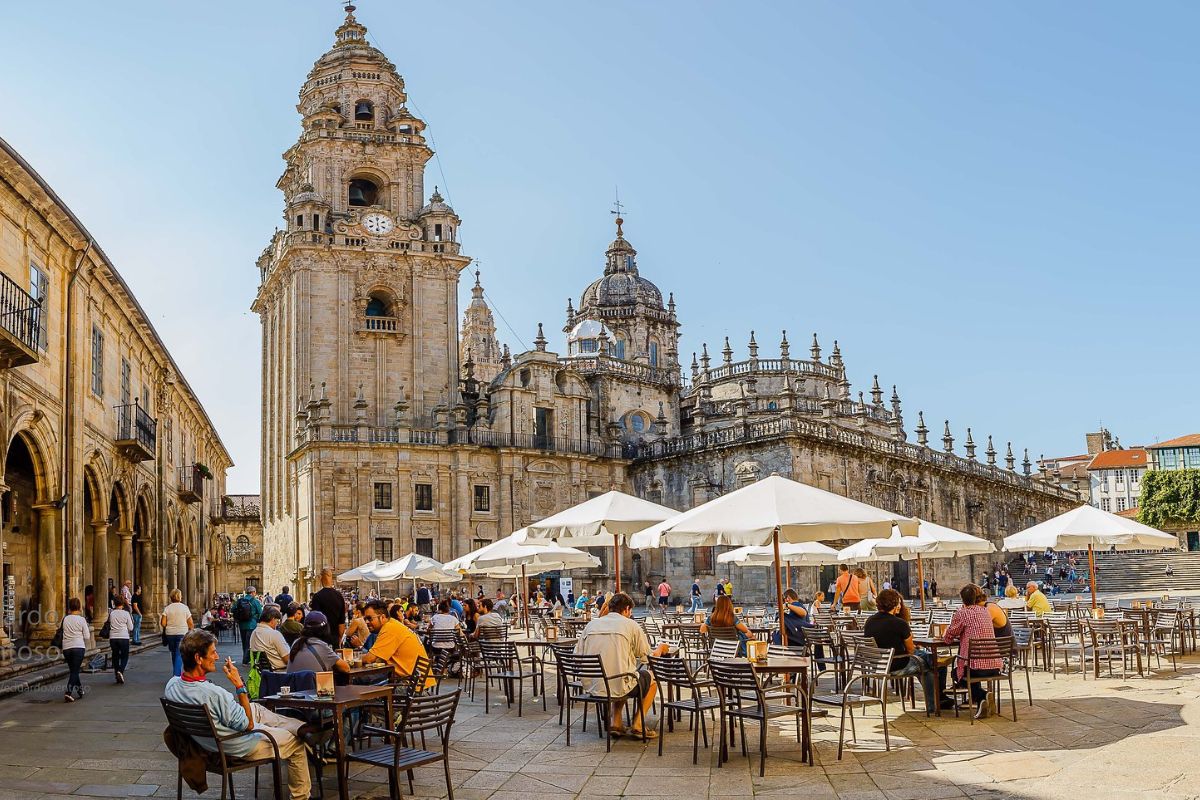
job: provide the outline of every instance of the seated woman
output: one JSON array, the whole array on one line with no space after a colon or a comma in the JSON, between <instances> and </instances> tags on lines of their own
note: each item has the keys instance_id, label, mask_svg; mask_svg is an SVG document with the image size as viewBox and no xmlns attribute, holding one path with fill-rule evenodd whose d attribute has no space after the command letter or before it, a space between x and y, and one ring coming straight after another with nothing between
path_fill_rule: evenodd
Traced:
<instances>
[{"instance_id":1,"label":"seated woman","mask_svg":"<svg viewBox=\"0 0 1200 800\"><path fill-rule=\"evenodd\" d=\"M1025 610L1025 600L1020 597L1016 586L1011 584L1006 588L1004 598L997 603L998 607L1006 611L1011 610Z\"/></svg>"},{"instance_id":2,"label":"seated woman","mask_svg":"<svg viewBox=\"0 0 1200 800\"><path fill-rule=\"evenodd\" d=\"M943 638L948 643L959 642L959 654L955 661L955 675L956 685L965 685L965 673L968 663L974 677L984 677L997 674L1003 665L1000 659L975 658L971 656L971 641L997 638L991 612L984 606L988 597L979 586L968 584L959 592L963 605L956 610ZM983 719L989 715L988 692L984 684L972 684L970 688L972 698L976 705L976 719Z\"/></svg>"},{"instance_id":3,"label":"seated woman","mask_svg":"<svg viewBox=\"0 0 1200 800\"><path fill-rule=\"evenodd\" d=\"M927 650L916 648L909 623L904 617L905 607L898 592L892 589L885 589L877 597L878 610L864 623L864 636L874 640L877 647L894 649L891 674L898 677L920 676L927 714L936 711L933 663L932 655Z\"/></svg>"},{"instance_id":4,"label":"seated woman","mask_svg":"<svg viewBox=\"0 0 1200 800\"><path fill-rule=\"evenodd\" d=\"M316 672L334 672L335 681L339 686L349 683L350 665L336 653L326 640L329 630L327 617L320 611L311 611L304 618L302 631L291 647L286 672L291 673L309 670Z\"/></svg>"},{"instance_id":5,"label":"seated woman","mask_svg":"<svg viewBox=\"0 0 1200 800\"><path fill-rule=\"evenodd\" d=\"M357 602L352 609L352 617L347 627L345 635L348 646L358 649L362 649L370 635L369 630L363 617L365 606L364 602Z\"/></svg>"},{"instance_id":6,"label":"seated woman","mask_svg":"<svg viewBox=\"0 0 1200 800\"><path fill-rule=\"evenodd\" d=\"M715 605L706 622L701 624L700 632L708 636L713 628L732 628L736 630L738 645L738 656L745 656L745 642L751 635L749 628L736 617L731 599L726 595L719 595Z\"/></svg>"}]
</instances>

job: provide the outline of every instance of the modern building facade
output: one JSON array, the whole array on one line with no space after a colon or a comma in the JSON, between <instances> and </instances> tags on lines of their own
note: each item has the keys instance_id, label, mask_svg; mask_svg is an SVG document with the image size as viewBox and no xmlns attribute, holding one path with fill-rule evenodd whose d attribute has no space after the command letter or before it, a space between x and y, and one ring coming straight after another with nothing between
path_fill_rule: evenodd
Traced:
<instances>
[{"instance_id":1,"label":"modern building facade","mask_svg":"<svg viewBox=\"0 0 1200 800\"><path fill-rule=\"evenodd\" d=\"M737 361L727 340L716 361L705 347L684 370L678 350L680 322L676 301L645 276L619 215L598 276L566 304L564 353L555 353L540 322L532 350L513 354L498 338L478 272L459 329L459 278L471 261L459 246L460 217L437 191L426 192L423 167L432 155L419 121L407 107L404 81L384 54L370 45L352 9L300 89L301 136L283 155L284 223L258 261L261 282L252 307L262 317L264 583L298 583L300 596L322 566L345 570L369 559L413 551L446 560L614 486L683 509L773 471L853 497L995 538L1070 508L1079 494L1032 476L1027 452L1020 471L1010 443L976 442L968 428L961 456L947 421L937 449L921 416L910 444L896 388L886 399L877 378L868 395L853 393L837 343L826 358L815 336L805 355L793 354L785 333L775 354L761 354L754 333ZM673 584L716 578L714 552L701 550L623 556L622 574L637 582L666 576ZM576 590L612 584L611 552L597 549L603 566L575 579ZM966 560L945 573L968 575Z\"/></svg>"},{"instance_id":2,"label":"modern building facade","mask_svg":"<svg viewBox=\"0 0 1200 800\"><path fill-rule=\"evenodd\" d=\"M90 233L37 172L7 143L0 140L0 409L0 442L5 447L0 506L0 545L3 551L5 640L37 639L51 634L69 596L87 600L96 626L106 619L108 587L128 579L144 585L148 609L161 609L170 588L180 588L194 605L209 591L216 552L211 513L224 491L225 473L232 461L204 409L126 283ZM145 626L157 627L150 615Z\"/></svg>"}]
</instances>

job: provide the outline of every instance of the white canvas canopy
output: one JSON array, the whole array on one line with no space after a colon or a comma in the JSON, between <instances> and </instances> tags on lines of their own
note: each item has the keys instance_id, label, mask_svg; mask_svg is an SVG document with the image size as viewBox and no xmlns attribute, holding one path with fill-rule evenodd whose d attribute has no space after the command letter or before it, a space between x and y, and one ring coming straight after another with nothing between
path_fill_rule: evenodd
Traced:
<instances>
[{"instance_id":1,"label":"white canvas canopy","mask_svg":"<svg viewBox=\"0 0 1200 800\"><path fill-rule=\"evenodd\" d=\"M837 563L839 551L818 542L782 543L779 548L780 556L785 563L792 566L822 566ZM774 562L774 548L770 546L745 546L719 555L716 559L718 563L726 563L742 566L771 566Z\"/></svg>"},{"instance_id":2,"label":"white canvas canopy","mask_svg":"<svg viewBox=\"0 0 1200 800\"><path fill-rule=\"evenodd\" d=\"M351 582L371 580L371 579L364 577L364 573L383 565L385 562L376 559L372 559L364 564L335 576L339 582Z\"/></svg>"},{"instance_id":3,"label":"white canvas canopy","mask_svg":"<svg viewBox=\"0 0 1200 800\"><path fill-rule=\"evenodd\" d=\"M1141 549L1159 550L1176 549L1180 546L1177 537L1157 530L1136 521L1113 514L1089 505L1084 505L1005 538L1003 544L1005 550L1015 552L1054 550L1089 550L1089 579L1093 609L1096 604L1094 549L1136 550Z\"/></svg>"},{"instance_id":4,"label":"white canvas canopy","mask_svg":"<svg viewBox=\"0 0 1200 800\"><path fill-rule=\"evenodd\" d=\"M838 560L842 562L859 562L876 561L891 562L916 559L918 567L918 584L922 607L925 601L924 592L923 558L946 558L995 552L995 546L987 540L923 520L918 520L919 525L917 537L900 536L897 532L885 539L869 539L856 542L838 552Z\"/></svg>"},{"instance_id":5,"label":"white canvas canopy","mask_svg":"<svg viewBox=\"0 0 1200 800\"><path fill-rule=\"evenodd\" d=\"M635 549L724 545L772 545L781 632L786 644L786 628L781 624L784 618L780 547L782 543L818 542L824 540L855 539L888 536L895 525L903 535L917 536L917 520L890 512L776 475L761 480L659 523L631 537L630 546Z\"/></svg>"},{"instance_id":6,"label":"white canvas canopy","mask_svg":"<svg viewBox=\"0 0 1200 800\"><path fill-rule=\"evenodd\" d=\"M362 580L377 581L388 581L404 579L418 580L439 583L449 583L461 580L459 574L446 571L441 563L431 558L413 553L410 553L391 562L361 572Z\"/></svg>"},{"instance_id":7,"label":"white canvas canopy","mask_svg":"<svg viewBox=\"0 0 1200 800\"><path fill-rule=\"evenodd\" d=\"M677 514L675 510L615 490L610 491L532 524L526 528L527 541L552 540L561 545L575 547L613 546L616 587L621 590L620 551L621 540Z\"/></svg>"}]
</instances>

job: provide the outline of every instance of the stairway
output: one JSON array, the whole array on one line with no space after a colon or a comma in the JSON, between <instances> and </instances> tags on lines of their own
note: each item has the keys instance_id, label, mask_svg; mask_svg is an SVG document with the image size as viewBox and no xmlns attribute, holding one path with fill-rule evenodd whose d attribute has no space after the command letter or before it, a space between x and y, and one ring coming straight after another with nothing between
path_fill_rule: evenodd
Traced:
<instances>
[{"instance_id":1,"label":"stairway","mask_svg":"<svg viewBox=\"0 0 1200 800\"><path fill-rule=\"evenodd\" d=\"M1186 591L1200 589L1200 552L1178 551L1158 552L1096 553L1097 589L1105 593L1122 592L1148 592L1159 595L1163 590ZM1165 568L1170 563L1174 573L1167 577Z\"/></svg>"}]
</instances>

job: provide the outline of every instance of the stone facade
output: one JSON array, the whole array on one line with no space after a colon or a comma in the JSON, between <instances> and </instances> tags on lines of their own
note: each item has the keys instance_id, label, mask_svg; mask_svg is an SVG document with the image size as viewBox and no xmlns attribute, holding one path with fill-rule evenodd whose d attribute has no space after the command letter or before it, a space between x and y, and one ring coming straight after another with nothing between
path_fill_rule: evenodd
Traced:
<instances>
[{"instance_id":1,"label":"stone facade","mask_svg":"<svg viewBox=\"0 0 1200 800\"><path fill-rule=\"evenodd\" d=\"M815 334L807 358L793 358L785 333L777 357L764 357L752 332L745 359L735 361L727 339L715 366L706 346L691 359L690 380L684 381L678 351L680 323L675 300L644 277L620 216L599 277L566 305L566 354L551 353L541 323L532 350L514 355L498 341L479 275L458 331L458 275L469 263L456 241L461 220L436 191L423 206L423 166L431 156L418 121L405 108L404 82L384 55L369 45L352 9L300 92L303 133L284 155L285 230L279 231L259 261L261 284L253 306L263 321L263 454L264 582L271 587L293 581L306 588L322 565L344 570L375 557L398 557L411 550L446 560L614 486L683 509L772 472L995 539L1077 504L1078 494L1029 476L1028 454L1019 473L1010 443L1000 456L989 438L981 461L970 429L959 457L946 421L940 451L931 449L923 416L918 416L917 444L909 443L895 387L886 403L879 382L854 397L838 344L825 361ZM622 574L639 583L665 575L677 587L716 577L711 551L623 554ZM576 590L611 585L611 554L597 549L605 564L587 575L574 575ZM967 576L966 564L948 566L945 574ZM751 595L760 594L761 581L748 579Z\"/></svg>"},{"instance_id":2,"label":"stone facade","mask_svg":"<svg viewBox=\"0 0 1200 800\"><path fill-rule=\"evenodd\" d=\"M212 584L214 525L207 512L224 491L225 471L233 463L206 413L128 287L89 232L42 179L8 144L0 140L0 413L0 438L5 454L0 523L5 583L5 631L20 639L49 634L69 597L84 598L94 586L94 624L101 625L107 614L107 587L128 578L144 585L147 609L155 612L165 604L168 589L179 587L195 608ZM143 624L154 630L158 616L151 613Z\"/></svg>"},{"instance_id":3,"label":"stone facade","mask_svg":"<svg viewBox=\"0 0 1200 800\"><path fill-rule=\"evenodd\" d=\"M212 593L234 594L242 592L249 586L255 586L261 593L269 591L273 594L279 591L280 586L264 587L262 583L263 547L260 495L225 495L221 500L217 519L220 525L218 556Z\"/></svg>"}]
</instances>

